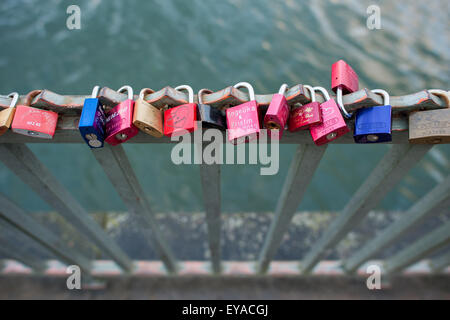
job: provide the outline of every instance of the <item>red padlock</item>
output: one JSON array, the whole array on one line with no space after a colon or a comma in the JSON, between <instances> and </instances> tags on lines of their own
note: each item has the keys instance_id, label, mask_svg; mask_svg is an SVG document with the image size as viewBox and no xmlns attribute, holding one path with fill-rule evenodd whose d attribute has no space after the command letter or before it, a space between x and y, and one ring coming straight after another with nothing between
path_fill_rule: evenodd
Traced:
<instances>
[{"instance_id":1,"label":"red padlock","mask_svg":"<svg viewBox=\"0 0 450 320\"><path fill-rule=\"evenodd\" d=\"M289 116L289 107L286 99L284 94L288 88L288 84L283 84L280 88L278 93L273 95L271 102L264 118L264 126L268 129L270 134L274 130L278 131L279 135L277 136L281 139L287 120Z\"/></svg>"},{"instance_id":2,"label":"red padlock","mask_svg":"<svg viewBox=\"0 0 450 320\"><path fill-rule=\"evenodd\" d=\"M322 116L319 102L315 102L315 95L314 91L312 87L308 85L304 85L303 87L308 89L311 94L311 101L313 102L298 107L292 110L289 121L289 131L294 132L307 129L312 126L322 123Z\"/></svg>"},{"instance_id":3,"label":"red padlock","mask_svg":"<svg viewBox=\"0 0 450 320\"><path fill-rule=\"evenodd\" d=\"M27 95L25 105L18 105L16 109L11 127L12 131L19 134L46 139L52 139L55 133L58 118L58 114L55 112L30 107L31 102L34 97L40 94L43 90L34 90Z\"/></svg>"},{"instance_id":4,"label":"red padlock","mask_svg":"<svg viewBox=\"0 0 450 320\"><path fill-rule=\"evenodd\" d=\"M345 94L357 91L359 87L358 76L352 68L343 60L339 60L332 65L332 89L336 94L339 88Z\"/></svg>"},{"instance_id":5,"label":"red padlock","mask_svg":"<svg viewBox=\"0 0 450 320\"><path fill-rule=\"evenodd\" d=\"M359 86L358 76L354 70L343 60L339 60L332 65L332 90L336 93L337 99L337 104L341 110L344 114L346 118L351 118L352 114L348 113L345 108L342 99L342 95L354 92L358 90Z\"/></svg>"},{"instance_id":6,"label":"red padlock","mask_svg":"<svg viewBox=\"0 0 450 320\"><path fill-rule=\"evenodd\" d=\"M105 141L110 144L114 146L127 141L138 134L139 130L133 124L134 101L133 100L133 90L130 86L125 86L121 87L118 91L119 93L127 91L128 95L128 100L123 101L106 113L106 137Z\"/></svg>"},{"instance_id":7,"label":"red padlock","mask_svg":"<svg viewBox=\"0 0 450 320\"><path fill-rule=\"evenodd\" d=\"M188 91L188 103L165 110L164 115L164 135L171 137L172 136L177 136L182 135L188 132L194 132L197 128L197 106L194 102L194 95L193 90L190 86L186 85L182 85L175 88L175 90L184 90Z\"/></svg>"},{"instance_id":8,"label":"red padlock","mask_svg":"<svg viewBox=\"0 0 450 320\"><path fill-rule=\"evenodd\" d=\"M235 88L246 87L249 92L250 101L244 103L227 109L226 113L228 132L228 140L235 144L245 137L245 142L248 142L256 138L260 131L259 116L258 104L257 103L253 87L248 82L241 82L233 86Z\"/></svg>"},{"instance_id":9,"label":"red padlock","mask_svg":"<svg viewBox=\"0 0 450 320\"><path fill-rule=\"evenodd\" d=\"M326 100L328 100L321 104L320 105L323 120L320 124L310 127L310 132L313 140L315 144L319 146L325 144L334 140L350 131L344 120L336 103L334 99L331 99L326 89L322 87L314 87L312 91L320 90L323 94Z\"/></svg>"}]
</instances>

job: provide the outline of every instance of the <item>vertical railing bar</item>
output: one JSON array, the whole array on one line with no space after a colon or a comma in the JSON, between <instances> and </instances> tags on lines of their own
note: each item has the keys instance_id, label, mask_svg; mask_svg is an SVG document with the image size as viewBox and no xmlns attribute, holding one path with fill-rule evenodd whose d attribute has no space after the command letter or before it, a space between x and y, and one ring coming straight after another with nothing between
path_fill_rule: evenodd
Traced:
<instances>
[{"instance_id":1,"label":"vertical railing bar","mask_svg":"<svg viewBox=\"0 0 450 320\"><path fill-rule=\"evenodd\" d=\"M220 173L221 169L220 164L209 164L202 163L200 166L200 171L203 195L203 200L206 213L208 240L212 266L212 271L215 273L221 273L221 185L221 175Z\"/></svg>"},{"instance_id":2,"label":"vertical railing bar","mask_svg":"<svg viewBox=\"0 0 450 320\"><path fill-rule=\"evenodd\" d=\"M426 235L399 252L384 262L384 271L389 274L396 273L411 265L425 257L442 248L450 243L450 220L442 226L431 231Z\"/></svg>"},{"instance_id":3,"label":"vertical railing bar","mask_svg":"<svg viewBox=\"0 0 450 320\"><path fill-rule=\"evenodd\" d=\"M434 273L440 272L444 269L450 265L450 252L448 252L430 261L430 268Z\"/></svg>"},{"instance_id":4,"label":"vertical railing bar","mask_svg":"<svg viewBox=\"0 0 450 320\"><path fill-rule=\"evenodd\" d=\"M270 263L279 247L286 232L289 226L293 216L298 208L310 182L328 146L318 147L314 145L299 145L292 161L278 201L274 217L259 256L257 267L257 272L264 273L268 270Z\"/></svg>"},{"instance_id":5,"label":"vertical railing bar","mask_svg":"<svg viewBox=\"0 0 450 320\"><path fill-rule=\"evenodd\" d=\"M42 273L47 269L47 264L43 261L37 259L23 252L16 249L14 250L10 248L8 244L3 241L0 241L0 254L5 256L9 259L15 260L20 262L31 268L34 272L38 273Z\"/></svg>"},{"instance_id":6,"label":"vertical railing bar","mask_svg":"<svg viewBox=\"0 0 450 320\"><path fill-rule=\"evenodd\" d=\"M42 198L56 210L83 234L84 234L118 264L124 271L131 272L133 268L132 262L122 250L105 232L84 209L37 158L29 148L22 144L0 144L0 160L23 181L28 185Z\"/></svg>"},{"instance_id":7,"label":"vertical railing bar","mask_svg":"<svg viewBox=\"0 0 450 320\"><path fill-rule=\"evenodd\" d=\"M398 239L418 225L422 221L431 215L435 215L440 212L439 208L450 208L450 175L445 180L438 185L423 197L397 220L384 230L373 240L368 243L360 249L347 260L343 264L344 269L348 272L353 272L364 262L372 258L382 250L391 245Z\"/></svg>"},{"instance_id":8,"label":"vertical railing bar","mask_svg":"<svg viewBox=\"0 0 450 320\"><path fill-rule=\"evenodd\" d=\"M67 246L50 230L44 226L38 221L32 217L30 213L26 212L2 194L0 192L0 202L2 206L0 210L0 219L4 221L18 232L22 233L35 242L46 248L65 263L78 265L83 271L90 272L91 267L90 260L82 255L83 254L74 249Z\"/></svg>"},{"instance_id":9,"label":"vertical railing bar","mask_svg":"<svg viewBox=\"0 0 450 320\"><path fill-rule=\"evenodd\" d=\"M151 234L146 232L144 234L149 237L153 247L166 267L169 273L177 273L177 262L159 227L158 226L153 212L134 172L122 146L121 145L113 147L106 145L100 149L93 149L92 152L95 157L131 214L135 215L138 219L143 221L151 230Z\"/></svg>"},{"instance_id":10,"label":"vertical railing bar","mask_svg":"<svg viewBox=\"0 0 450 320\"><path fill-rule=\"evenodd\" d=\"M390 149L378 164L347 204L341 213L337 216L323 233L321 237L307 254L301 263L301 271L304 273L309 273L319 261L329 248L338 244L351 228L358 224L384 197L407 173L427 152L433 146L429 145L413 145L405 144L403 145L392 145Z\"/></svg>"}]
</instances>

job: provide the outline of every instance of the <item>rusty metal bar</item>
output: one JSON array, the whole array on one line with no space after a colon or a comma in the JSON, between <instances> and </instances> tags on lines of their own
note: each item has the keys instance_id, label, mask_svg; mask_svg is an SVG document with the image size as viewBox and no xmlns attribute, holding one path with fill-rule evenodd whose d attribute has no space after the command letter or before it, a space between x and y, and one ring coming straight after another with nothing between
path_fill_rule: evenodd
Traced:
<instances>
[{"instance_id":1,"label":"rusty metal bar","mask_svg":"<svg viewBox=\"0 0 450 320\"><path fill-rule=\"evenodd\" d=\"M74 249L67 247L54 233L32 217L30 213L26 212L1 193L0 194L0 201L1 205L0 212L0 220L3 220L13 228L19 232L24 234L53 253L65 263L78 265L83 271L90 272L91 265L89 259L83 256L83 254Z\"/></svg>"},{"instance_id":2,"label":"rusty metal bar","mask_svg":"<svg viewBox=\"0 0 450 320\"><path fill-rule=\"evenodd\" d=\"M309 273L314 267L330 247L337 245L342 238L346 235L349 230L359 223L384 197L403 177L428 151L432 145L410 145L393 145L357 191L347 204L341 213L337 216L323 233L321 237L307 254L301 263L301 269L303 273Z\"/></svg>"},{"instance_id":3,"label":"rusty metal bar","mask_svg":"<svg viewBox=\"0 0 450 320\"><path fill-rule=\"evenodd\" d=\"M264 273L268 270L270 263L281 243L283 236L287 230L294 214L298 208L310 182L327 148L327 145L319 147L310 145L299 145L292 161L278 201L274 217L258 260L257 269L258 273Z\"/></svg>"},{"instance_id":4,"label":"rusty metal bar","mask_svg":"<svg viewBox=\"0 0 450 320\"><path fill-rule=\"evenodd\" d=\"M431 94L426 89L412 94L401 96L390 96L393 113L397 113L444 108L448 107L448 102L441 98ZM51 110L63 114L78 114L82 108L84 100L91 96L77 95L61 95L48 90L43 90L41 94L37 95L31 102L32 106ZM221 108L226 108L230 106L237 105L249 101L248 94L230 86L218 91L203 96L203 102L214 107ZM353 112L360 108L382 105L382 98L367 89L360 90L343 96L343 103L348 111ZM185 93L175 90L171 87L165 87L165 88L145 96L145 100L157 107L163 107L168 104L171 107L186 103L189 99ZM311 102L311 98L309 93L300 83L291 87L286 93L286 97L289 104L301 103L303 104ZM106 87L101 90L100 95L104 97L102 101L107 107L118 103L126 99L126 95ZM267 94L263 95L256 95L256 100L261 107L267 107L270 103L272 99L272 94ZM9 107L11 99L6 96L0 96L0 109ZM19 104L25 102L25 96L20 96L19 100ZM322 102L323 98L319 95L317 101Z\"/></svg>"},{"instance_id":5,"label":"rusty metal bar","mask_svg":"<svg viewBox=\"0 0 450 320\"><path fill-rule=\"evenodd\" d=\"M221 193L220 164L209 164L202 163L200 166L200 171L203 194L203 200L205 208L208 231L208 240L212 266L212 271L215 273L221 273Z\"/></svg>"},{"instance_id":6,"label":"rusty metal bar","mask_svg":"<svg viewBox=\"0 0 450 320\"><path fill-rule=\"evenodd\" d=\"M143 232L146 236L150 237L150 242L153 243L153 247L163 262L169 273L177 273L177 263L169 246L166 242L156 222L154 215L136 176L122 146L120 145L113 147L106 145L100 149L92 149L92 152L95 157L131 214L134 214L143 224L150 228L150 232Z\"/></svg>"},{"instance_id":7,"label":"rusty metal bar","mask_svg":"<svg viewBox=\"0 0 450 320\"><path fill-rule=\"evenodd\" d=\"M30 251L25 250L24 243L18 243L17 241L13 241L13 231L6 228L7 227L6 222L0 221L0 254L4 256L8 259L16 260L22 263L31 268L34 272L38 273L42 273L47 267L46 262L42 260L37 258L34 254L30 254ZM40 247L35 249L41 249Z\"/></svg>"},{"instance_id":8,"label":"rusty metal bar","mask_svg":"<svg viewBox=\"0 0 450 320\"><path fill-rule=\"evenodd\" d=\"M43 199L54 208L79 231L84 234L119 265L124 270L128 272L132 270L132 262L122 250L105 232L84 209L37 158L29 148L22 144L0 144L0 160L23 181L28 185Z\"/></svg>"},{"instance_id":9,"label":"rusty metal bar","mask_svg":"<svg viewBox=\"0 0 450 320\"><path fill-rule=\"evenodd\" d=\"M443 182L438 185L428 193L406 212L396 221L383 231L374 239L360 249L347 260L343 264L344 268L349 272L353 272L364 262L372 258L383 249L393 244L396 240L415 227L425 219L432 215L436 215L441 211L448 210L450 206L450 175Z\"/></svg>"},{"instance_id":10,"label":"rusty metal bar","mask_svg":"<svg viewBox=\"0 0 450 320\"><path fill-rule=\"evenodd\" d=\"M79 131L78 126L79 116L61 116L59 120L54 138L50 141L52 144L65 143L84 143ZM393 139L389 144L408 144L408 122L406 118L393 119L392 125L393 127L392 135ZM293 133L285 130L283 137L279 142L281 144L302 144L315 145L308 130L305 130ZM0 137L0 143L7 144L28 143L26 144L50 143L45 139L40 139L14 133L10 130ZM157 138L142 132L131 139L128 143L144 143L148 144L161 143L175 143L168 137ZM331 144L354 144L354 140L352 134L347 134L331 142ZM351 127L352 123L347 123ZM226 142L224 134L224 143Z\"/></svg>"},{"instance_id":11,"label":"rusty metal bar","mask_svg":"<svg viewBox=\"0 0 450 320\"><path fill-rule=\"evenodd\" d=\"M384 263L384 269L387 274L396 273L413 264L423 258L450 244L450 220L442 226L430 232L422 238L413 243L393 256Z\"/></svg>"}]
</instances>

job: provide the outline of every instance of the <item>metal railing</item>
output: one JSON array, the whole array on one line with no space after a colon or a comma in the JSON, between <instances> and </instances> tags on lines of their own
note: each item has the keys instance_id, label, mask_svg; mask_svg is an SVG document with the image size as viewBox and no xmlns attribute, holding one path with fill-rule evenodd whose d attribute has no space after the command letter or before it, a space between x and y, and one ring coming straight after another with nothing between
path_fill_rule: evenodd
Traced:
<instances>
[{"instance_id":1,"label":"metal railing","mask_svg":"<svg viewBox=\"0 0 450 320\"><path fill-rule=\"evenodd\" d=\"M77 127L77 115L62 112L55 137L50 141L23 136L9 132L0 138L0 160L16 175L81 233L91 241L126 273L132 272L135 266L127 255L92 218L84 208L44 165L25 144L30 143L83 143ZM405 116L398 116L393 118L393 140L390 148L346 205L300 262L299 273L311 273L329 249L336 246L402 179L433 146L408 144L407 122ZM267 272L306 190L326 151L328 146L316 147L307 132L290 133L286 132L280 143L299 144L292 161L275 209L275 213L258 260L255 265L255 273ZM174 274L181 270L155 219L154 214L122 146L113 147L106 145L101 149L92 149L93 154L130 213L139 219L140 224L168 273ZM341 263L344 270L350 273L411 230L429 216L448 211L450 204L450 176L448 176L379 235ZM83 270L92 271L92 262L81 253L64 245L56 235L5 196L0 194L0 219L3 223L2 228L7 227L19 232L54 254L61 262L79 265ZM223 270L221 258L221 210L220 165L201 164L200 174L206 217L212 272L217 274ZM385 261L385 271L393 273L402 270L450 243L450 221L437 229L433 230ZM402 111L406 105L414 105L417 109L443 107L445 102L426 94L425 101L422 92L414 95L392 98L393 108ZM63 97L44 92L34 103L39 106L54 110L57 103L67 112L67 104L81 101L83 97ZM25 253L0 245L0 253L25 264L39 272L43 269L41 264ZM446 254L432 261L429 268L434 271L440 271L450 264L450 256ZM141 133L129 143L170 143L167 138L158 139ZM363 90L343 99L350 105L364 94L376 104L378 98ZM349 134L333 142L339 144L354 143ZM303 96L298 100L308 100L307 94L300 87L293 90L292 96L298 91ZM157 92L159 99L169 99L172 93L166 88L165 95ZM219 98L218 93L204 97L207 103ZM1 98L0 105L9 103ZM245 100L241 93L234 94ZM61 98L69 102L63 105ZM230 102L222 99L223 104ZM42 100L46 93L46 101Z\"/></svg>"}]
</instances>

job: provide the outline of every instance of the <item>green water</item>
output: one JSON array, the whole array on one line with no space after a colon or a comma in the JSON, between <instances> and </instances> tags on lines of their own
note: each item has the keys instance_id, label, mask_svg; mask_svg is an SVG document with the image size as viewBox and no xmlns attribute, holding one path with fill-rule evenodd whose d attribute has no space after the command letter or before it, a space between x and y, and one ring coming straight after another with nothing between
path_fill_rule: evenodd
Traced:
<instances>
[{"instance_id":1,"label":"green water","mask_svg":"<svg viewBox=\"0 0 450 320\"><path fill-rule=\"evenodd\" d=\"M330 87L330 68L334 61L343 58L359 73L361 87L385 88L393 95L407 94L427 88L449 88L449 73L450 47L448 35L448 1L286 1L240 0L129 1L110 0L76 1L81 9L81 30L67 30L66 25L66 8L74 1L1 0L0 5L0 34L3 45L0 54L0 94L17 91L23 94L31 90L44 88L64 94L89 94L94 84L116 88L128 83L136 89L150 87L157 90L167 85L190 84L196 91L204 87L217 90L240 81L251 81L257 93L274 93L284 81L290 84L305 83ZM198 166L174 166L170 159L171 145L136 145L128 143L125 148L147 195L156 211L202 211ZM299 209L304 210L340 210L389 147L381 145L332 145L328 149ZM43 162L88 210L124 210L123 205L86 145L61 145L43 144L29 146ZM296 146L284 144L281 148L280 171L276 176L259 176L259 166L225 165L222 171L223 211L273 211ZM437 146L382 203L382 208L401 209L406 208L450 171L449 167L450 147ZM48 209L47 205L0 163L0 190L29 210L38 211ZM381 7L382 30L367 30L366 25L366 7L376 3Z\"/></svg>"}]
</instances>

